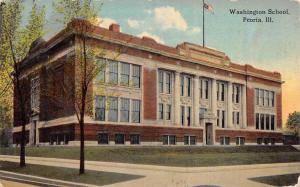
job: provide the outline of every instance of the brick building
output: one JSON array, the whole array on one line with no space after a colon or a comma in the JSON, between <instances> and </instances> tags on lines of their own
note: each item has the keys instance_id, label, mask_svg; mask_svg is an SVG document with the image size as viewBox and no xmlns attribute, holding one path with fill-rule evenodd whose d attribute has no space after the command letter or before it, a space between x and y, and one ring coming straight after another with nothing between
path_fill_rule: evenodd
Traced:
<instances>
[{"instance_id":1,"label":"brick building","mask_svg":"<svg viewBox=\"0 0 300 187\"><path fill-rule=\"evenodd\" d=\"M94 83L88 91L94 102L89 103L86 119L85 132L86 143L92 145L102 144L174 145L227 145L256 144L281 144L282 110L281 77L280 73L267 71L255 68L250 65L240 65L231 62L229 58L222 52L195 44L185 42L173 47L160 44L148 37L141 38L121 33L119 25L113 24L107 29L92 25L80 20L74 20L64 29L48 41L39 40L34 43L27 58L22 63L22 83L28 92L27 99L26 133L29 144L64 144L79 144L79 127L72 102L64 101L64 94L59 83L68 81L68 77L76 77L76 60L75 47L79 39L78 24L84 24L89 28L86 32L88 46L93 48L104 49L114 55L118 49L122 49L122 53L116 60L109 56L101 57L102 61L108 62L106 68L98 74L95 79L104 82L100 85ZM14 144L19 142L21 133L20 118L17 101L15 98L14 109ZM61 97L61 102L56 102L47 96L51 91ZM76 85L76 81L69 81L70 87ZM75 63L66 63L71 61Z\"/></svg>"}]
</instances>

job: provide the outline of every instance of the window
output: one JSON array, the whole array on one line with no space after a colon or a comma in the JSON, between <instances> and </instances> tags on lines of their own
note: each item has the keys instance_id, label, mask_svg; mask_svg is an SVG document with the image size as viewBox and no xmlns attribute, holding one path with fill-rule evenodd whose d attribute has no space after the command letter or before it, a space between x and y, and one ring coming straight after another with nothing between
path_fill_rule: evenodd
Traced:
<instances>
[{"instance_id":1,"label":"window","mask_svg":"<svg viewBox=\"0 0 300 187\"><path fill-rule=\"evenodd\" d=\"M109 110L108 113L108 121L117 122L118 120L118 98L116 97L108 97Z\"/></svg>"},{"instance_id":2,"label":"window","mask_svg":"<svg viewBox=\"0 0 300 187\"><path fill-rule=\"evenodd\" d=\"M222 110L222 128L225 128L225 112L226 111Z\"/></svg>"},{"instance_id":3,"label":"window","mask_svg":"<svg viewBox=\"0 0 300 187\"><path fill-rule=\"evenodd\" d=\"M138 88L140 88L140 66L136 65L132 65L132 81L133 87Z\"/></svg>"},{"instance_id":4,"label":"window","mask_svg":"<svg viewBox=\"0 0 300 187\"><path fill-rule=\"evenodd\" d=\"M264 144L267 145L268 145L270 140L268 139L270 138L264 138Z\"/></svg>"},{"instance_id":5,"label":"window","mask_svg":"<svg viewBox=\"0 0 300 187\"><path fill-rule=\"evenodd\" d=\"M268 104L269 100L267 99L268 95L269 94L267 90L264 90L264 103L263 101L264 105L262 106L268 106Z\"/></svg>"},{"instance_id":6,"label":"window","mask_svg":"<svg viewBox=\"0 0 300 187\"><path fill-rule=\"evenodd\" d=\"M201 79L200 82L200 98L204 99L208 99L208 80L205 80Z\"/></svg>"},{"instance_id":7,"label":"window","mask_svg":"<svg viewBox=\"0 0 300 187\"><path fill-rule=\"evenodd\" d=\"M217 125L219 128L220 124L220 110L217 110Z\"/></svg>"},{"instance_id":8,"label":"window","mask_svg":"<svg viewBox=\"0 0 300 187\"><path fill-rule=\"evenodd\" d=\"M263 138L257 138L257 144L261 145L263 140Z\"/></svg>"},{"instance_id":9,"label":"window","mask_svg":"<svg viewBox=\"0 0 300 187\"><path fill-rule=\"evenodd\" d=\"M243 137L236 137L236 145L244 145L245 143L245 138Z\"/></svg>"},{"instance_id":10,"label":"window","mask_svg":"<svg viewBox=\"0 0 300 187\"><path fill-rule=\"evenodd\" d=\"M187 107L187 125L190 126L191 124L191 107Z\"/></svg>"},{"instance_id":11,"label":"window","mask_svg":"<svg viewBox=\"0 0 300 187\"><path fill-rule=\"evenodd\" d=\"M209 84L208 80L205 80L204 83L204 89L205 95L205 99L208 99L208 82Z\"/></svg>"},{"instance_id":12,"label":"window","mask_svg":"<svg viewBox=\"0 0 300 187\"><path fill-rule=\"evenodd\" d=\"M159 103L159 119L163 120L164 118L164 105L161 103Z\"/></svg>"},{"instance_id":13,"label":"window","mask_svg":"<svg viewBox=\"0 0 300 187\"><path fill-rule=\"evenodd\" d=\"M225 84L223 83L218 82L217 85L217 100L220 101L224 101L225 99Z\"/></svg>"},{"instance_id":14,"label":"window","mask_svg":"<svg viewBox=\"0 0 300 187\"><path fill-rule=\"evenodd\" d=\"M269 107L274 107L274 103L275 93L274 91L265 90L256 88L255 90L256 98L256 105L264 106Z\"/></svg>"},{"instance_id":15,"label":"window","mask_svg":"<svg viewBox=\"0 0 300 187\"><path fill-rule=\"evenodd\" d=\"M275 116L273 115L271 115L271 130L275 130Z\"/></svg>"},{"instance_id":16,"label":"window","mask_svg":"<svg viewBox=\"0 0 300 187\"><path fill-rule=\"evenodd\" d=\"M259 105L259 89L256 88L255 90L256 104L257 105Z\"/></svg>"},{"instance_id":17,"label":"window","mask_svg":"<svg viewBox=\"0 0 300 187\"><path fill-rule=\"evenodd\" d=\"M108 144L109 142L108 133L100 133L97 135L98 143L99 144Z\"/></svg>"},{"instance_id":18,"label":"window","mask_svg":"<svg viewBox=\"0 0 300 187\"><path fill-rule=\"evenodd\" d=\"M136 123L140 123L140 100L132 100L132 105L131 118L131 122Z\"/></svg>"},{"instance_id":19,"label":"window","mask_svg":"<svg viewBox=\"0 0 300 187\"><path fill-rule=\"evenodd\" d=\"M259 124L260 126L259 119L259 113L256 113L256 129L259 129Z\"/></svg>"},{"instance_id":20,"label":"window","mask_svg":"<svg viewBox=\"0 0 300 187\"><path fill-rule=\"evenodd\" d=\"M121 102L120 115L120 121L123 122L129 122L129 114L130 104L130 100L125 98L121 98Z\"/></svg>"},{"instance_id":21,"label":"window","mask_svg":"<svg viewBox=\"0 0 300 187\"><path fill-rule=\"evenodd\" d=\"M180 84L181 92L181 96L184 96L184 77L182 74L180 77Z\"/></svg>"},{"instance_id":22,"label":"window","mask_svg":"<svg viewBox=\"0 0 300 187\"><path fill-rule=\"evenodd\" d=\"M176 143L176 137L174 135L170 135L169 138L169 145L175 145Z\"/></svg>"},{"instance_id":23,"label":"window","mask_svg":"<svg viewBox=\"0 0 300 187\"><path fill-rule=\"evenodd\" d=\"M184 136L184 145L196 145L196 136L191 136L188 135Z\"/></svg>"},{"instance_id":24,"label":"window","mask_svg":"<svg viewBox=\"0 0 300 187\"><path fill-rule=\"evenodd\" d=\"M166 72L166 93L170 94L171 92L171 73L170 72Z\"/></svg>"},{"instance_id":25,"label":"window","mask_svg":"<svg viewBox=\"0 0 300 187\"><path fill-rule=\"evenodd\" d=\"M199 111L199 119L203 118L207 110L206 108L200 108Z\"/></svg>"},{"instance_id":26,"label":"window","mask_svg":"<svg viewBox=\"0 0 300 187\"><path fill-rule=\"evenodd\" d=\"M233 124L239 125L240 123L240 113L238 112L233 112L232 116L233 120L232 118L233 122Z\"/></svg>"},{"instance_id":27,"label":"window","mask_svg":"<svg viewBox=\"0 0 300 187\"><path fill-rule=\"evenodd\" d=\"M270 103L269 100L270 102L269 98L270 92L269 91L265 91L265 95L266 103L265 101L266 106L270 106Z\"/></svg>"},{"instance_id":28,"label":"window","mask_svg":"<svg viewBox=\"0 0 300 187\"><path fill-rule=\"evenodd\" d=\"M31 109L39 109L40 101L40 81L38 77L37 77L31 80Z\"/></svg>"},{"instance_id":29,"label":"window","mask_svg":"<svg viewBox=\"0 0 300 187\"><path fill-rule=\"evenodd\" d=\"M270 116L267 114L265 115L266 119L266 130L270 130L270 119L269 121Z\"/></svg>"},{"instance_id":30,"label":"window","mask_svg":"<svg viewBox=\"0 0 300 187\"><path fill-rule=\"evenodd\" d=\"M187 96L190 97L191 95L191 78L189 77L187 77Z\"/></svg>"},{"instance_id":31,"label":"window","mask_svg":"<svg viewBox=\"0 0 300 187\"><path fill-rule=\"evenodd\" d=\"M135 145L136 144L140 144L140 135L138 134L130 134L130 144Z\"/></svg>"},{"instance_id":32,"label":"window","mask_svg":"<svg viewBox=\"0 0 300 187\"><path fill-rule=\"evenodd\" d=\"M221 136L220 139L220 144L223 145L229 145L230 143L230 137Z\"/></svg>"},{"instance_id":33,"label":"window","mask_svg":"<svg viewBox=\"0 0 300 187\"><path fill-rule=\"evenodd\" d=\"M163 145L168 145L168 135L163 135L162 137L162 141Z\"/></svg>"},{"instance_id":34,"label":"window","mask_svg":"<svg viewBox=\"0 0 300 187\"><path fill-rule=\"evenodd\" d=\"M264 114L260 114L260 121L261 129L264 130Z\"/></svg>"},{"instance_id":35,"label":"window","mask_svg":"<svg viewBox=\"0 0 300 187\"><path fill-rule=\"evenodd\" d=\"M263 99L264 95L264 91L263 90L259 90L259 105L262 105L263 107L264 103L264 97Z\"/></svg>"},{"instance_id":36,"label":"window","mask_svg":"<svg viewBox=\"0 0 300 187\"><path fill-rule=\"evenodd\" d=\"M196 145L196 136L190 136L190 145Z\"/></svg>"},{"instance_id":37,"label":"window","mask_svg":"<svg viewBox=\"0 0 300 187\"><path fill-rule=\"evenodd\" d=\"M166 107L166 120L171 120L171 105L167 104Z\"/></svg>"},{"instance_id":38,"label":"window","mask_svg":"<svg viewBox=\"0 0 300 187\"><path fill-rule=\"evenodd\" d=\"M127 85L128 87L129 83L129 79L130 69L130 65L126 63L121 63L121 77L120 84L123 85Z\"/></svg>"},{"instance_id":39,"label":"window","mask_svg":"<svg viewBox=\"0 0 300 187\"><path fill-rule=\"evenodd\" d=\"M163 86L164 72L163 71L159 71L159 93L163 93Z\"/></svg>"},{"instance_id":40,"label":"window","mask_svg":"<svg viewBox=\"0 0 300 187\"><path fill-rule=\"evenodd\" d=\"M96 102L95 105L95 120L104 121L105 121L105 97L103 96L96 96L95 101Z\"/></svg>"},{"instance_id":41,"label":"window","mask_svg":"<svg viewBox=\"0 0 300 187\"><path fill-rule=\"evenodd\" d=\"M235 97L234 101L235 103L239 103L240 101L240 86L236 85L235 87L235 91L234 95L235 93Z\"/></svg>"},{"instance_id":42,"label":"window","mask_svg":"<svg viewBox=\"0 0 300 187\"><path fill-rule=\"evenodd\" d=\"M275 138L270 138L270 141L271 145L275 145Z\"/></svg>"},{"instance_id":43,"label":"window","mask_svg":"<svg viewBox=\"0 0 300 187\"><path fill-rule=\"evenodd\" d=\"M115 134L115 144L124 144L125 143L124 136L125 138L124 134Z\"/></svg>"},{"instance_id":44,"label":"window","mask_svg":"<svg viewBox=\"0 0 300 187\"><path fill-rule=\"evenodd\" d=\"M162 137L162 141L163 145L176 145L176 136L174 135L163 135Z\"/></svg>"},{"instance_id":45,"label":"window","mask_svg":"<svg viewBox=\"0 0 300 187\"><path fill-rule=\"evenodd\" d=\"M271 106L274 107L274 102L275 94L272 90L271 95Z\"/></svg>"},{"instance_id":46,"label":"window","mask_svg":"<svg viewBox=\"0 0 300 187\"><path fill-rule=\"evenodd\" d=\"M221 100L220 99L220 95L219 97L220 93L220 83L217 83L217 101Z\"/></svg>"},{"instance_id":47,"label":"window","mask_svg":"<svg viewBox=\"0 0 300 187\"><path fill-rule=\"evenodd\" d=\"M203 98L204 97L203 93L204 87L204 80L200 79L200 91L199 89L200 94L200 98Z\"/></svg>"},{"instance_id":48,"label":"window","mask_svg":"<svg viewBox=\"0 0 300 187\"><path fill-rule=\"evenodd\" d=\"M118 62L113 61L109 63L109 82L113 84L118 84Z\"/></svg>"},{"instance_id":49,"label":"window","mask_svg":"<svg viewBox=\"0 0 300 187\"><path fill-rule=\"evenodd\" d=\"M184 121L185 117L185 107L183 106L181 106L181 125L184 126L185 120Z\"/></svg>"},{"instance_id":50,"label":"window","mask_svg":"<svg viewBox=\"0 0 300 187\"><path fill-rule=\"evenodd\" d=\"M97 60L99 71L96 77L96 81L105 82L105 76L106 64L106 60L104 59L97 59Z\"/></svg>"},{"instance_id":51,"label":"window","mask_svg":"<svg viewBox=\"0 0 300 187\"><path fill-rule=\"evenodd\" d=\"M223 84L221 84L221 101L224 101L225 99L225 85Z\"/></svg>"}]
</instances>

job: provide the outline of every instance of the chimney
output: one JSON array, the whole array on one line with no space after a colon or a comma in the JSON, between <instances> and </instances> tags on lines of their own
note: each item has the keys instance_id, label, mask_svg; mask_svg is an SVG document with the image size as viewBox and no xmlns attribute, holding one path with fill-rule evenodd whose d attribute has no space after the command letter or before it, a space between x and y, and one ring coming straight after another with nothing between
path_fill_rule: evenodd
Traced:
<instances>
[{"instance_id":1,"label":"chimney","mask_svg":"<svg viewBox=\"0 0 300 187\"><path fill-rule=\"evenodd\" d=\"M120 32L120 25L115 23L113 23L109 26L109 30L115 32Z\"/></svg>"}]
</instances>

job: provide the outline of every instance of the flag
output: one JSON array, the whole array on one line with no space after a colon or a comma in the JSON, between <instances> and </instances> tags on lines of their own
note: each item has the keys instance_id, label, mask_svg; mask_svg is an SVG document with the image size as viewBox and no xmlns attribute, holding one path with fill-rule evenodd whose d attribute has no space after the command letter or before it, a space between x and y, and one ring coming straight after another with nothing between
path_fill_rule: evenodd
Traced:
<instances>
[{"instance_id":1,"label":"flag","mask_svg":"<svg viewBox=\"0 0 300 187\"><path fill-rule=\"evenodd\" d=\"M210 12L213 12L213 6L209 4L205 3L203 5L206 10Z\"/></svg>"}]
</instances>

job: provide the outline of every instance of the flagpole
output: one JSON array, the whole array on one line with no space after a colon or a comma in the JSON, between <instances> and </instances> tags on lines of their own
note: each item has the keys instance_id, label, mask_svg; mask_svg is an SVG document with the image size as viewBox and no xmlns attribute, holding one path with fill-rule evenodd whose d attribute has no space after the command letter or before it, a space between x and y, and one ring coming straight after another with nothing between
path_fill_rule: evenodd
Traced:
<instances>
[{"instance_id":1,"label":"flagpole","mask_svg":"<svg viewBox=\"0 0 300 187\"><path fill-rule=\"evenodd\" d=\"M205 24L204 22L205 20L205 15L204 17L205 13L204 2L204 0L203 1L203 7L202 5L203 9L203 30L202 28L203 32L203 47L205 47L205 26L204 28Z\"/></svg>"}]
</instances>

